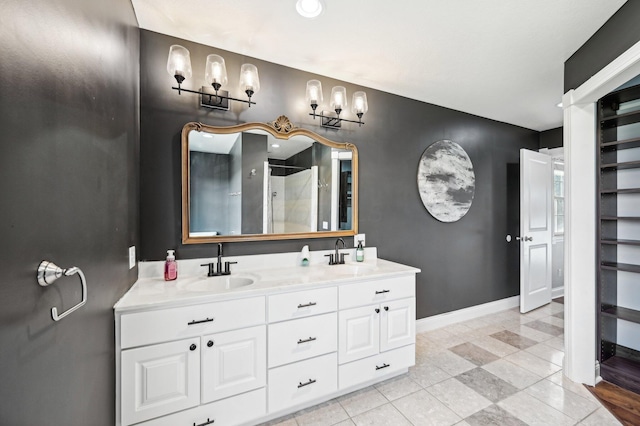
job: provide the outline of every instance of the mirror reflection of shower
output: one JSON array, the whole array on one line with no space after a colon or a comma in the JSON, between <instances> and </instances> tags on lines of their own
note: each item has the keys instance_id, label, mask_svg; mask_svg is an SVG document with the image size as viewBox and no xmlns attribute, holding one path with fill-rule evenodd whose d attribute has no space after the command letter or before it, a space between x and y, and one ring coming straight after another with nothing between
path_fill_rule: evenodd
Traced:
<instances>
[{"instance_id":1,"label":"mirror reflection of shower","mask_svg":"<svg viewBox=\"0 0 640 426\"><path fill-rule=\"evenodd\" d=\"M265 233L313 232L317 230L317 166L293 166L266 162L265 167L265 194L267 194L265 205Z\"/></svg>"}]
</instances>

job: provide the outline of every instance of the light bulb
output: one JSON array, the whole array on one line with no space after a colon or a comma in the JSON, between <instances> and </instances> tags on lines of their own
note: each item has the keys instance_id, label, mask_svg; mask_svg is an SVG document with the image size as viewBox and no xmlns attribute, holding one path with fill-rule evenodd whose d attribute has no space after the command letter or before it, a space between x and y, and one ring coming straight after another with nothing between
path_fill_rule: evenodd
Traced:
<instances>
[{"instance_id":1,"label":"light bulb","mask_svg":"<svg viewBox=\"0 0 640 426\"><path fill-rule=\"evenodd\" d=\"M192 74L192 71L189 51L185 48L179 45L171 45L167 65L167 71L171 76L175 77L179 85L186 79L191 78Z\"/></svg>"},{"instance_id":2,"label":"light bulb","mask_svg":"<svg viewBox=\"0 0 640 426\"><path fill-rule=\"evenodd\" d=\"M240 83L240 87L247 95L250 98L256 93L260 90L260 85L257 67L251 64L244 64L241 66Z\"/></svg>"},{"instance_id":3,"label":"light bulb","mask_svg":"<svg viewBox=\"0 0 640 426\"><path fill-rule=\"evenodd\" d=\"M227 75L225 63L224 59L220 55L212 54L207 56L205 72L205 81L213 86L216 91L220 89L221 86L227 84Z\"/></svg>"}]
</instances>

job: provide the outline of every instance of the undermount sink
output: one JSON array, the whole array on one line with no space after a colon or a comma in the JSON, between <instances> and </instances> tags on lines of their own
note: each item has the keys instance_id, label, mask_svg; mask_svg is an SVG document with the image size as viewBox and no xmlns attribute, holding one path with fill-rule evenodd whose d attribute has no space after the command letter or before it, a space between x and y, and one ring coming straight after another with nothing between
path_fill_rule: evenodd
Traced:
<instances>
[{"instance_id":1,"label":"undermount sink","mask_svg":"<svg viewBox=\"0 0 640 426\"><path fill-rule=\"evenodd\" d=\"M247 286L254 284L255 280L250 277L243 277L228 275L225 276L201 277L188 278L179 282L178 287L184 290L194 292L213 292L234 289Z\"/></svg>"}]
</instances>

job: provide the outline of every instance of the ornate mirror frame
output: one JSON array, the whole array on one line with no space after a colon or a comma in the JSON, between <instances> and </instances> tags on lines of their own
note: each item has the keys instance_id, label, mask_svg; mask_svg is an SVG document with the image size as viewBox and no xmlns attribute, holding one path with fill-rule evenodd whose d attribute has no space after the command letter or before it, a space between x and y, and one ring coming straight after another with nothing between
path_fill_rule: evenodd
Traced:
<instances>
[{"instance_id":1,"label":"ornate mirror frame","mask_svg":"<svg viewBox=\"0 0 640 426\"><path fill-rule=\"evenodd\" d=\"M231 126L212 126L197 122L189 122L183 127L181 136L182 174L182 244L194 244L228 242L278 240L352 236L358 234L358 152L355 144L334 142L309 130L295 127L286 116L282 115L272 122L266 123L254 122ZM192 130L217 134L228 134L244 132L254 130L262 130L278 139L287 140L294 136L306 136L326 146L333 148L352 151L351 165L352 171L351 183L352 207L352 228L348 230L303 232L299 233L228 235L210 236L190 236L190 172L189 149L189 134Z\"/></svg>"}]
</instances>

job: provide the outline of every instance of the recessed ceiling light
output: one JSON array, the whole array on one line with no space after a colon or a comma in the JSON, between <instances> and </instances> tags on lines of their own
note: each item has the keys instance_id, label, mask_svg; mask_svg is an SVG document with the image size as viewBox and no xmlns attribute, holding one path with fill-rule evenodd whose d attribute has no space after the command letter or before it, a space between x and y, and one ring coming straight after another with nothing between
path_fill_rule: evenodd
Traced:
<instances>
[{"instance_id":1,"label":"recessed ceiling light","mask_svg":"<svg viewBox=\"0 0 640 426\"><path fill-rule=\"evenodd\" d=\"M206 133L205 132L202 136L205 138L213 138L213 135Z\"/></svg>"},{"instance_id":2,"label":"recessed ceiling light","mask_svg":"<svg viewBox=\"0 0 640 426\"><path fill-rule=\"evenodd\" d=\"M272 144L271 147L274 148L279 148L280 146L280 145L276 143L277 144Z\"/></svg>"},{"instance_id":3,"label":"recessed ceiling light","mask_svg":"<svg viewBox=\"0 0 640 426\"><path fill-rule=\"evenodd\" d=\"M319 0L297 0L296 7L297 12L302 16L306 18L314 18L318 16L322 13L323 9L323 3Z\"/></svg>"}]
</instances>

